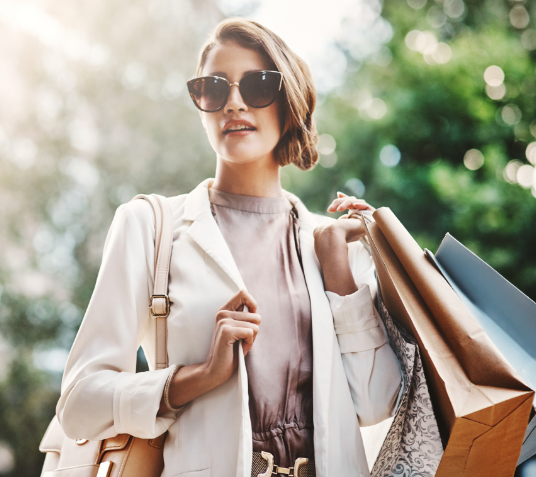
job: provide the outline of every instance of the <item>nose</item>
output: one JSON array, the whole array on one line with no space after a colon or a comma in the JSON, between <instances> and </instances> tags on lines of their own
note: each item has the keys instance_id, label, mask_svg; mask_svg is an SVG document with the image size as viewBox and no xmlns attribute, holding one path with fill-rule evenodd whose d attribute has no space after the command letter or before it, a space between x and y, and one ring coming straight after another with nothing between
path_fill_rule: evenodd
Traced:
<instances>
[{"instance_id":1,"label":"nose","mask_svg":"<svg viewBox=\"0 0 536 477\"><path fill-rule=\"evenodd\" d=\"M235 111L247 111L248 108L240 93L239 87L239 83L235 82L230 84L230 91L228 99L224 109L226 113L231 113Z\"/></svg>"}]
</instances>

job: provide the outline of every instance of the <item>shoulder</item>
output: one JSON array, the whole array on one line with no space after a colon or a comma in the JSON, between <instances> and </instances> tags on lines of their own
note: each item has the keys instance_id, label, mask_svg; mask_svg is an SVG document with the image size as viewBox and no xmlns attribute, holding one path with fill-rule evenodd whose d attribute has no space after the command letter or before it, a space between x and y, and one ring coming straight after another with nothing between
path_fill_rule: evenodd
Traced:
<instances>
[{"instance_id":1,"label":"shoulder","mask_svg":"<svg viewBox=\"0 0 536 477\"><path fill-rule=\"evenodd\" d=\"M115 214L116 218L124 218L124 220L134 220L143 225L147 225L152 224L154 227L154 213L150 204L146 200L140 199L132 199L132 200L119 206L117 209ZM182 216L184 212L184 206L188 194L183 194L171 197L164 197L170 203L174 219Z\"/></svg>"}]
</instances>

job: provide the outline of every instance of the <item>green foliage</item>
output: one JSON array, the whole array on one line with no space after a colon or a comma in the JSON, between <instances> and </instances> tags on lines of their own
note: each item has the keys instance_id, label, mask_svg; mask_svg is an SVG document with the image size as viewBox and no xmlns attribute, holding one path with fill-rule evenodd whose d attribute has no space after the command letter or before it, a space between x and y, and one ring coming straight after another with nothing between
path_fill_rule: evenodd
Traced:
<instances>
[{"instance_id":1,"label":"green foliage","mask_svg":"<svg viewBox=\"0 0 536 477\"><path fill-rule=\"evenodd\" d=\"M427 10L439 8L430 1L423 10L412 10L406 2L385 2L383 14L393 27L394 35L388 46L393 59L388 66L378 66L373 58L361 65L348 56L351 65L345 85L328 96L317 113L319 131L333 136L337 143L337 164L331 168L318 167L311 173L289 172L294 190L318 211L325 210L330 198L351 178L359 178L367 188L364 198L374 205L390 207L422 246L435 251L445 233L449 232L531 297L536 299L536 274L533 270L536 259L536 199L530 190L506 182L502 174L508 161L516 158L526 163L525 150L534 137L529 133L529 123L535 120L536 55L522 47L519 31L510 26L508 18L509 6L505 1L467 1L464 21L447 21L442 28L432 28L427 20ZM446 42L452 50L452 58L445 64L428 64L421 53L408 49L404 38L412 30L432 31L439 42ZM498 65L505 73L506 96L501 100L493 100L486 94L484 72L489 65ZM387 114L374 121L358 111L360 98L365 92L387 104ZM389 144L395 145L402 153L398 166L387 167L378 159L381 148ZM464 167L464 154L471 149L481 150L485 164L476 171ZM520 109L522 120L513 125L506 124L501 115L502 107L514 104ZM351 187L342 191L354 195Z\"/></svg>"},{"instance_id":2,"label":"green foliage","mask_svg":"<svg viewBox=\"0 0 536 477\"><path fill-rule=\"evenodd\" d=\"M8 375L0 384L0 440L8 442L14 453L15 467L12 471L4 475L11 477L34 477L40 474L43 460L43 456L37 451L43 433L53 416L56 403L59 397L57 382L51 381L49 376L45 373L35 369L30 352L22 352L19 347L18 355L11 363Z\"/></svg>"}]
</instances>

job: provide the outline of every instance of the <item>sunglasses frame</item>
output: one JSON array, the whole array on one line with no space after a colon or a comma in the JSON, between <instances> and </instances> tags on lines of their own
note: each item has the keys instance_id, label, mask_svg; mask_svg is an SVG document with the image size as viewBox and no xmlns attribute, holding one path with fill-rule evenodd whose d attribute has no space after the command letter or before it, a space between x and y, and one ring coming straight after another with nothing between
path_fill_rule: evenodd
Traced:
<instances>
[{"instance_id":1,"label":"sunglasses frame","mask_svg":"<svg viewBox=\"0 0 536 477\"><path fill-rule=\"evenodd\" d=\"M281 90L283 82L283 76L282 72L271 70L259 70L261 71L256 71L244 76L239 82L230 83L226 78L216 76L205 76L192 79L187 82L188 91L195 106L201 111L209 113L219 111L224 108L228 100L232 86L236 86L239 88L240 94L245 103L254 108L261 109L270 106L276 99L277 95ZM274 96L271 102L263 106L255 106L248 103L245 99L240 88L240 83L246 78L253 75L263 74L261 73L274 73L280 75L280 80L279 87ZM215 78L225 81L229 86L228 91L222 106L214 110L206 110L201 108L198 104L191 89L191 87L195 84L206 79L213 79Z\"/></svg>"}]
</instances>

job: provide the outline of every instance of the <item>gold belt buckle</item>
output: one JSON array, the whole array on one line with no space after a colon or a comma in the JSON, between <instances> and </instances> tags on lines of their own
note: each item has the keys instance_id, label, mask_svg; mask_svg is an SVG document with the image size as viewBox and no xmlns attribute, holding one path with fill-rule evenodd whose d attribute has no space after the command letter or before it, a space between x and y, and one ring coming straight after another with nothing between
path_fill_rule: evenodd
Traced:
<instances>
[{"instance_id":1,"label":"gold belt buckle","mask_svg":"<svg viewBox=\"0 0 536 477\"><path fill-rule=\"evenodd\" d=\"M258 475L257 477L269 477L273 474L280 474L287 475L290 477L299 477L299 469L304 465L308 464L308 458L297 458L295 461L294 467L286 468L278 466L274 464L274 458L272 454L263 451L261 454L262 458L267 461L268 465L267 470L263 473Z\"/></svg>"}]
</instances>

